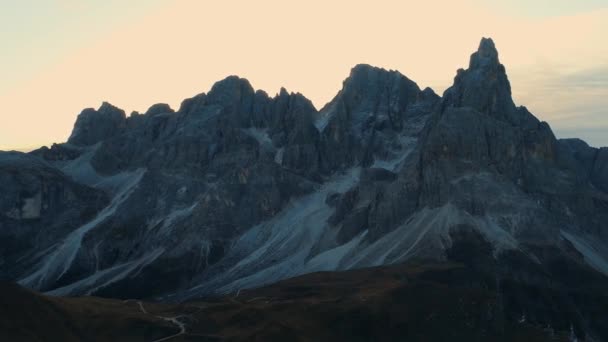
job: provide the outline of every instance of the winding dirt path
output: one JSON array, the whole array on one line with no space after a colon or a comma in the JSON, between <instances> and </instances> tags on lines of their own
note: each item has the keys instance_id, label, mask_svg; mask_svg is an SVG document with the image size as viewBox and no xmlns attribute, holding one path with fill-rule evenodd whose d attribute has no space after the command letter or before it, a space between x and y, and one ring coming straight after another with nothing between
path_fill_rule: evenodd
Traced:
<instances>
[{"instance_id":1,"label":"winding dirt path","mask_svg":"<svg viewBox=\"0 0 608 342\"><path fill-rule=\"evenodd\" d=\"M153 342L158 342L167 341L182 335L186 335L186 327L185 323L180 321L179 318L183 316L170 317L155 315L152 316L170 322L179 328L180 330L178 333L165 337L152 341ZM146 309L144 305L141 301L135 301L139 308L142 313L148 315L152 315ZM124 302L134 301L132 300L128 300Z\"/></svg>"}]
</instances>

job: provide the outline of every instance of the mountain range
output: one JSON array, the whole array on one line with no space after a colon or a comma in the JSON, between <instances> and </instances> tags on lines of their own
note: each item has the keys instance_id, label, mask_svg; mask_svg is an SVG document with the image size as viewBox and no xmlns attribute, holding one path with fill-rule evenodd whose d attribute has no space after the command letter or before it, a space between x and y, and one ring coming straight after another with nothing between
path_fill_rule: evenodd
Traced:
<instances>
[{"instance_id":1,"label":"mountain range","mask_svg":"<svg viewBox=\"0 0 608 342\"><path fill-rule=\"evenodd\" d=\"M556 139L549 125L512 100L510 83L493 41L484 37L466 69L458 69L453 85L440 96L429 88L423 89L399 72L366 65L356 65L333 100L318 111L304 95L282 90L274 97L253 88L247 80L232 75L216 83L209 92L184 100L177 112L165 104L154 104L144 113L127 113L108 103L80 112L68 141L26 153L0 151L0 278L52 296L92 296L180 303L211 296L232 295L305 274L422 263L463 265L479 275L457 284L461 287L492 292L499 304L491 310L508 322L525 322L586 340L608 340L608 293L608 148L594 148L577 139Z\"/></svg>"}]
</instances>

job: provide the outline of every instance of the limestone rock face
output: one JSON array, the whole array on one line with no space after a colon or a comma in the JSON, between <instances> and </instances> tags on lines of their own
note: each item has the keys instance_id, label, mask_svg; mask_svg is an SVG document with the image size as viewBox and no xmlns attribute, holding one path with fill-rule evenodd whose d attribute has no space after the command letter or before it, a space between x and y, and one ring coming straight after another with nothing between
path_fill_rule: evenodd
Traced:
<instances>
[{"instance_id":1,"label":"limestone rock face","mask_svg":"<svg viewBox=\"0 0 608 342\"><path fill-rule=\"evenodd\" d=\"M348 167L360 163L369 164L378 159L388 157L391 153L390 148L396 136L404 130L419 130L418 125L423 125L424 119L416 120L419 116L428 115L439 99L429 88L422 92L415 83L399 73L365 65L358 65L353 68L349 77L344 82L343 88L338 94L319 114L316 124L321 133L321 159L325 170Z\"/></svg>"},{"instance_id":2,"label":"limestone rock face","mask_svg":"<svg viewBox=\"0 0 608 342\"><path fill-rule=\"evenodd\" d=\"M98 110L87 108L80 113L74 126L74 129L68 141L70 144L86 146L94 144L118 134L124 129L126 122L126 116L124 111L115 107L105 101Z\"/></svg>"},{"instance_id":3,"label":"limestone rock face","mask_svg":"<svg viewBox=\"0 0 608 342\"><path fill-rule=\"evenodd\" d=\"M517 123L517 119L515 115L516 108L511 97L511 90L504 66L499 62L498 53L492 40L484 38L481 42L478 51L472 54L470 58L469 68L467 70L459 69L454 80L454 85L444 93L443 107L469 107L481 113L486 114L513 123Z\"/></svg>"},{"instance_id":4,"label":"limestone rock face","mask_svg":"<svg viewBox=\"0 0 608 342\"><path fill-rule=\"evenodd\" d=\"M2 194L0 194L0 243L3 247L0 251L0 279L11 279L17 274L23 271L23 267L31 267L44 256L40 252L50 247L80 225L85 223L107 204L107 198L103 192L77 183L71 180L58 170L39 158L18 152L0 152L0 182L2 186Z\"/></svg>"},{"instance_id":5,"label":"limestone rock face","mask_svg":"<svg viewBox=\"0 0 608 342\"><path fill-rule=\"evenodd\" d=\"M591 179L593 183L600 189L605 192L608 192L608 148L604 147L596 151L596 156L591 173Z\"/></svg>"},{"instance_id":6,"label":"limestone rock face","mask_svg":"<svg viewBox=\"0 0 608 342\"><path fill-rule=\"evenodd\" d=\"M149 116L153 116L159 114L169 114L174 113L174 110L167 104L162 103L158 103L158 104L153 105L148 109L144 115Z\"/></svg>"}]
</instances>

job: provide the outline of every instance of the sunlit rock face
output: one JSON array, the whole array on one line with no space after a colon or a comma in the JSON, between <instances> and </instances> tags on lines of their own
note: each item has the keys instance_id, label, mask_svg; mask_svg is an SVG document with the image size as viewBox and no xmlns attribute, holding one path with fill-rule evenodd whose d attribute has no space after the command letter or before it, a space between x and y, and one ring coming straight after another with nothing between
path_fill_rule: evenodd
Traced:
<instances>
[{"instance_id":1,"label":"sunlit rock face","mask_svg":"<svg viewBox=\"0 0 608 342\"><path fill-rule=\"evenodd\" d=\"M451 261L467 253L450 253L455 242L474 235L473 245L486 245L497 279L507 276L515 261L542 269L563 261L572 269L602 277L608 274L608 151L592 148L579 140L557 140L548 124L540 121L525 108L514 105L507 75L493 41L484 37L466 69L458 70L453 85L440 97L429 88L423 90L402 74L366 65L355 66L334 99L319 111L302 95L281 90L275 97L253 89L248 81L233 75L215 84L210 91L185 100L176 112L164 104L153 105L146 113L125 117L123 111L105 103L99 110L87 109L80 114L68 143L37 150L28 155L12 154L2 164L2 184L9 184L1 198L2 235L14 248L3 254L2 274L29 287L60 295L83 294L124 297L156 297L175 300L254 287L308 272L341 270L421 260ZM525 281L551 283L551 271L541 281L527 274Z\"/></svg>"}]
</instances>

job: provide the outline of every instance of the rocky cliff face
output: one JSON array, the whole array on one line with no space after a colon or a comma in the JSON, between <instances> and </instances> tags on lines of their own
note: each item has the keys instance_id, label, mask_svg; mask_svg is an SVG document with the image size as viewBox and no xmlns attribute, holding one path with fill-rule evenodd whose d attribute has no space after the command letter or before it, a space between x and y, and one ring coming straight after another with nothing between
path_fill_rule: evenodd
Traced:
<instances>
[{"instance_id":1,"label":"rocky cliff face","mask_svg":"<svg viewBox=\"0 0 608 342\"><path fill-rule=\"evenodd\" d=\"M2 194L0 198L0 243L3 247L0 251L0 278L12 279L26 268L35 268L37 264L45 259L46 253L53 249L55 244L80 225L85 223L107 204L107 197L102 191L77 183L58 170L39 158L25 154L14 152L0 152L0 182L2 186Z\"/></svg>"},{"instance_id":2,"label":"rocky cliff face","mask_svg":"<svg viewBox=\"0 0 608 342\"><path fill-rule=\"evenodd\" d=\"M70 144L86 146L91 145L119 134L125 126L126 121L125 112L117 108L106 102L104 102L98 110L87 108L81 112L74 126L73 132L68 140Z\"/></svg>"},{"instance_id":3,"label":"rocky cliff face","mask_svg":"<svg viewBox=\"0 0 608 342\"><path fill-rule=\"evenodd\" d=\"M15 188L2 196L2 232L19 246L3 259L2 273L24 285L54 294L90 294L125 297L154 297L177 300L259 286L304 273L400 263L416 259L455 260L467 251L453 252L455 243L474 235L473 245L489 244L490 270L499 282L521 264L540 270L519 276L525 284L553 284L556 264L568 265L568 272L605 277L608 272L608 153L577 140L557 140L547 123L539 121L524 107L515 106L506 72L492 40L484 38L466 70L458 70L453 85L440 97L429 88L423 90L400 73L363 65L354 67L336 97L319 112L305 96L281 90L274 98L253 89L247 80L232 76L215 84L210 91L185 100L177 112L163 104L153 105L146 113L129 115L108 104L81 112L69 141L17 157L37 163L36 177L44 170L47 175L41 186L13 177L2 182ZM41 225L19 234L14 228L46 215L58 232L39 242ZM12 158L4 164L17 169L22 167Z\"/></svg>"}]
</instances>

